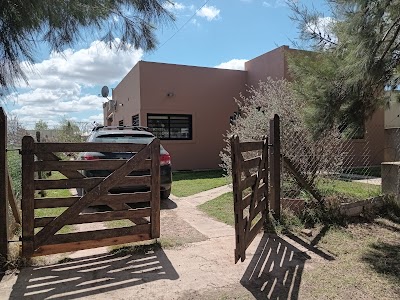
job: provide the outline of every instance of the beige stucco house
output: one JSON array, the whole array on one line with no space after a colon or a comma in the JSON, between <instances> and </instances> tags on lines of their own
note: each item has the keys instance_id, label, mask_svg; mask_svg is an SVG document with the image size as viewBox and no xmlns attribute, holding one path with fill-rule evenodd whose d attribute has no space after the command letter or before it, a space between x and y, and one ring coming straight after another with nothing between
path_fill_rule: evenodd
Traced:
<instances>
[{"instance_id":1,"label":"beige stucco house","mask_svg":"<svg viewBox=\"0 0 400 300\"><path fill-rule=\"evenodd\" d=\"M104 119L104 125L138 125L150 127L155 134L161 139L165 148L171 153L174 170L205 169L218 168L220 162L219 153L224 146L223 136L229 128L230 120L238 109L234 99L247 90L246 86L257 85L259 81L270 77L279 79L284 78L289 78L286 55L291 51L297 51L286 46L282 46L246 62L243 71L139 61L134 67L113 90L112 95L113 100L103 105ZM383 159L383 134L377 134L375 139L371 139L367 136L363 139L353 141L355 145L352 155L356 164L364 164L365 146L373 150L369 155L368 164L380 164ZM384 112L379 110L366 125L367 132L383 132L384 126Z\"/></svg>"}]
</instances>

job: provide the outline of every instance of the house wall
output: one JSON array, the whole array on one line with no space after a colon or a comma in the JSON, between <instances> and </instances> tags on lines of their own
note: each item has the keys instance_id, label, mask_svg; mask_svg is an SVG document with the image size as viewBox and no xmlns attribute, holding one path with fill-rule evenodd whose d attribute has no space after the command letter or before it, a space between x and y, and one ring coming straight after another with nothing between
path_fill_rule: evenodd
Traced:
<instances>
[{"instance_id":1,"label":"house wall","mask_svg":"<svg viewBox=\"0 0 400 300\"><path fill-rule=\"evenodd\" d=\"M192 140L163 140L162 144L171 153L174 170L195 169L206 169L217 168L220 163L219 153L224 146L223 136L229 128L229 119L238 108L233 98L238 98L240 93L245 93L246 86L256 86L260 80L265 80L269 77L277 79L285 78L291 80L288 68L287 58L289 53L299 53L299 50L291 49L287 46L282 46L255 58L245 63L245 71L231 70L147 62L142 61L137 64L113 91L113 99L124 106L118 106L113 119L112 125L118 125L118 120L124 120L124 125L131 125L132 116L140 113L140 125L147 126L147 114L192 114ZM379 164L383 161L385 140L383 132L385 119L383 110L378 110L366 124L366 135L364 139L350 140L351 146L348 154L352 160L354 166Z\"/></svg>"},{"instance_id":2,"label":"house wall","mask_svg":"<svg viewBox=\"0 0 400 300\"><path fill-rule=\"evenodd\" d=\"M116 126L120 120L124 120L124 125L132 125L132 116L140 113L141 101L140 92L141 94L140 83L140 64L136 64L132 70L128 73L112 92L112 99L117 103L116 107L111 124L107 122L107 116L112 112L107 112L107 115L105 114L104 124ZM107 110L107 103L105 106L105 109L103 105L103 110Z\"/></svg>"},{"instance_id":3,"label":"house wall","mask_svg":"<svg viewBox=\"0 0 400 300\"><path fill-rule=\"evenodd\" d=\"M250 60L245 63L245 70L248 71L248 75L247 82L248 86L258 86L259 81L265 81L269 76L273 79L279 79L288 78L287 62L285 58L285 52L290 50L288 46L282 46Z\"/></svg>"},{"instance_id":4,"label":"house wall","mask_svg":"<svg viewBox=\"0 0 400 300\"><path fill-rule=\"evenodd\" d=\"M219 153L225 145L223 136L229 128L230 117L238 109L234 99L239 96L246 83L247 72L243 71L218 69L147 62L139 62L141 81L141 124L147 125L147 113L172 114L192 114L192 140L161 140L163 146L171 153L173 169L177 170L192 169L207 169L218 168L220 162ZM168 97L167 93L172 93L173 97Z\"/></svg>"},{"instance_id":5,"label":"house wall","mask_svg":"<svg viewBox=\"0 0 400 300\"><path fill-rule=\"evenodd\" d=\"M348 162L351 162L352 166L380 165L384 159L385 136L384 135L384 109L379 109L374 113L370 119L365 121L365 135L363 139L356 139L350 140L351 145L345 148L348 149Z\"/></svg>"}]
</instances>

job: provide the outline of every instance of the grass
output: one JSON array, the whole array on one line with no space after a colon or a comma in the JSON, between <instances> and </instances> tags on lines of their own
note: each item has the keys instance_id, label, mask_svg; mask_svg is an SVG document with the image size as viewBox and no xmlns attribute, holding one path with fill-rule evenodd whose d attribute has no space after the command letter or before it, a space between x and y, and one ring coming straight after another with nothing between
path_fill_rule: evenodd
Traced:
<instances>
[{"instance_id":1,"label":"grass","mask_svg":"<svg viewBox=\"0 0 400 300\"><path fill-rule=\"evenodd\" d=\"M321 192L324 196L336 196L353 199L357 199L361 200L373 197L379 196L381 193L381 186L364 183L347 181L337 180L330 180L328 181L321 181L317 183L317 187Z\"/></svg>"},{"instance_id":2,"label":"grass","mask_svg":"<svg viewBox=\"0 0 400 300\"><path fill-rule=\"evenodd\" d=\"M375 223L350 224L346 227L330 227L317 245L335 256L335 261L320 263L315 267L310 266L304 273L302 277L302 292L299 298L311 299L397 299L400 292L399 284L400 280L400 224L390 223L393 229L390 230Z\"/></svg>"},{"instance_id":3,"label":"grass","mask_svg":"<svg viewBox=\"0 0 400 300\"><path fill-rule=\"evenodd\" d=\"M349 182L337 180L332 180L328 182L320 182L318 187L324 196L334 196L341 197L347 200L352 199L361 200L380 195L380 186L356 182ZM277 230L280 231L287 229L293 230L294 227L300 227L306 224L312 224L327 221L335 223L340 221L334 217L337 217L332 210L325 213L317 209L308 209L303 211L302 216L298 217L293 215L290 211L284 211L282 214L282 218L277 226ZM228 192L197 207L211 217L219 221L232 226L234 225L233 192Z\"/></svg>"},{"instance_id":4,"label":"grass","mask_svg":"<svg viewBox=\"0 0 400 300\"><path fill-rule=\"evenodd\" d=\"M344 170L343 171L344 174L352 174L365 176L380 177L381 177L381 167L379 166L371 166L367 167L358 167L348 168Z\"/></svg>"},{"instance_id":5,"label":"grass","mask_svg":"<svg viewBox=\"0 0 400 300\"><path fill-rule=\"evenodd\" d=\"M214 199L204 203L198 206L199 209L204 212L208 215L217 220L229 225L234 226L234 220L233 197L233 192L228 192Z\"/></svg>"},{"instance_id":6,"label":"grass","mask_svg":"<svg viewBox=\"0 0 400 300\"><path fill-rule=\"evenodd\" d=\"M224 170L212 170L208 171L189 171L173 172L172 194L178 197L184 197L196 194L200 192L208 190L225 185L230 183L230 179L224 176Z\"/></svg>"}]
</instances>

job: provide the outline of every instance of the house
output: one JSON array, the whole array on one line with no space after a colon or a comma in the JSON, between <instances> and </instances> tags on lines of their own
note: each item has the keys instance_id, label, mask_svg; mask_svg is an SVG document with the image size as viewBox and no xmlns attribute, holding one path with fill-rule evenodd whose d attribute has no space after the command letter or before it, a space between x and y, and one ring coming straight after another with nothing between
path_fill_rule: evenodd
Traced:
<instances>
[{"instance_id":1,"label":"house","mask_svg":"<svg viewBox=\"0 0 400 300\"><path fill-rule=\"evenodd\" d=\"M234 99L246 92L246 86L256 86L258 82L270 77L278 79L290 79L286 57L288 52L299 51L286 46L282 46L246 62L244 70L231 70L140 61L134 67L117 86L112 93L112 100L103 105L104 125L133 125L148 126L162 141L163 146L171 153L174 170L205 169L218 168L220 162L219 154L225 144L223 136L229 128L230 121L238 109ZM355 165L379 165L383 160L384 134L384 110L378 112L366 124L366 135L352 141L355 147L349 147L348 155ZM369 149L366 153L365 147Z\"/></svg>"}]
</instances>

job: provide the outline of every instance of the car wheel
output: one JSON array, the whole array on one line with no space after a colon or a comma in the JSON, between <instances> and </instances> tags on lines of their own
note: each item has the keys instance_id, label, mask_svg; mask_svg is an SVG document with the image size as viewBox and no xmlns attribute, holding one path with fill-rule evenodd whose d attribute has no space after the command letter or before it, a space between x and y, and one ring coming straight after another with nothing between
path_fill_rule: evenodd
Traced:
<instances>
[{"instance_id":1,"label":"car wheel","mask_svg":"<svg viewBox=\"0 0 400 300\"><path fill-rule=\"evenodd\" d=\"M171 193L171 189L167 189L169 190L164 190L160 192L160 196L162 200L164 200L168 199Z\"/></svg>"}]
</instances>

